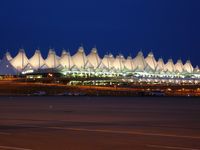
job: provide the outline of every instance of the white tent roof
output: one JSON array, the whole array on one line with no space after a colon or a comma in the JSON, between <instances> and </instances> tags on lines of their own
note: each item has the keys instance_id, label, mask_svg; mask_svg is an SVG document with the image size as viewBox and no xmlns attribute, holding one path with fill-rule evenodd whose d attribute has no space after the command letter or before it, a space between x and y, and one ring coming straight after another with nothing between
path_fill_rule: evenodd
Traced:
<instances>
[{"instance_id":1,"label":"white tent roof","mask_svg":"<svg viewBox=\"0 0 200 150\"><path fill-rule=\"evenodd\" d=\"M76 55L75 53L72 57L72 59L74 63L78 69L82 69L85 68L85 64L86 65L88 61L84 51L84 48L83 47L79 47L78 52L77 50Z\"/></svg>"},{"instance_id":2,"label":"white tent roof","mask_svg":"<svg viewBox=\"0 0 200 150\"><path fill-rule=\"evenodd\" d=\"M115 59L112 54L108 54L110 55L105 55L103 59L102 58L102 62L106 68L111 69L113 68L113 63L115 60Z\"/></svg>"},{"instance_id":3,"label":"white tent roof","mask_svg":"<svg viewBox=\"0 0 200 150\"><path fill-rule=\"evenodd\" d=\"M199 73L200 71L199 66L196 66L194 69L194 73Z\"/></svg>"},{"instance_id":4,"label":"white tent roof","mask_svg":"<svg viewBox=\"0 0 200 150\"><path fill-rule=\"evenodd\" d=\"M113 64L115 60L114 56L110 53L108 58L110 63L110 67L113 68Z\"/></svg>"},{"instance_id":5,"label":"white tent roof","mask_svg":"<svg viewBox=\"0 0 200 150\"><path fill-rule=\"evenodd\" d=\"M104 71L108 72L130 71L149 73L166 73L170 74L181 73L200 73L199 67L194 68L189 60L183 65L182 61L178 60L175 65L172 59L169 59L166 65L161 58L156 63L153 53L149 53L145 59L142 52L138 52L137 56L133 60L130 56L126 59L121 55L116 56L116 58L111 54L104 56L102 60L98 55L96 47L92 49L89 55L86 56L85 52L83 47L79 47L78 51L71 57L70 53L63 50L61 58L57 56L54 50L50 49L46 60L44 60L39 50L36 50L33 56L28 60L24 50L20 49L17 55L13 59L8 51L6 54L5 53L3 60L0 61L1 66L0 67L0 74L4 72L6 74L10 73L11 74L15 74L12 72L22 73L25 71L32 69L33 70L39 69L56 68L57 70L62 69L69 69L78 71L79 70L84 69L84 71L94 71L99 72ZM13 70L14 67L14 72Z\"/></svg>"},{"instance_id":6,"label":"white tent roof","mask_svg":"<svg viewBox=\"0 0 200 150\"><path fill-rule=\"evenodd\" d=\"M38 69L48 69L49 67L45 64L43 65Z\"/></svg>"},{"instance_id":7,"label":"white tent roof","mask_svg":"<svg viewBox=\"0 0 200 150\"><path fill-rule=\"evenodd\" d=\"M17 74L17 70L13 67L8 59L9 59L7 56L8 53L6 53L3 58L1 62L0 63L0 75L16 75Z\"/></svg>"},{"instance_id":8,"label":"white tent roof","mask_svg":"<svg viewBox=\"0 0 200 150\"><path fill-rule=\"evenodd\" d=\"M13 59L10 53L8 52L6 52L5 56L9 62L10 61Z\"/></svg>"},{"instance_id":9,"label":"white tent roof","mask_svg":"<svg viewBox=\"0 0 200 150\"><path fill-rule=\"evenodd\" d=\"M74 64L72 60L72 58L69 52L67 52L64 50L63 50L60 60L60 62L61 66L65 68L70 69L74 66Z\"/></svg>"},{"instance_id":10,"label":"white tent roof","mask_svg":"<svg viewBox=\"0 0 200 150\"><path fill-rule=\"evenodd\" d=\"M164 62L162 58L159 58L158 63L157 61L156 71L160 72L165 71L165 66Z\"/></svg>"},{"instance_id":11,"label":"white tent roof","mask_svg":"<svg viewBox=\"0 0 200 150\"><path fill-rule=\"evenodd\" d=\"M30 65L35 69L39 69L41 67L45 64L45 61L42 56L40 50L36 50L34 54L29 60Z\"/></svg>"},{"instance_id":12,"label":"white tent roof","mask_svg":"<svg viewBox=\"0 0 200 150\"><path fill-rule=\"evenodd\" d=\"M130 56L128 56L124 63L125 68L132 71L136 68L135 67L133 63L132 57Z\"/></svg>"},{"instance_id":13,"label":"white tent roof","mask_svg":"<svg viewBox=\"0 0 200 150\"><path fill-rule=\"evenodd\" d=\"M55 68L59 66L59 57L58 57L53 49L50 49L47 57L45 61L45 64L50 68Z\"/></svg>"},{"instance_id":14,"label":"white tent roof","mask_svg":"<svg viewBox=\"0 0 200 150\"><path fill-rule=\"evenodd\" d=\"M167 63L165 65L165 71L167 71L171 73L175 71L174 66L173 60L171 59L169 59Z\"/></svg>"},{"instance_id":15,"label":"white tent roof","mask_svg":"<svg viewBox=\"0 0 200 150\"><path fill-rule=\"evenodd\" d=\"M32 70L36 69L29 63L23 68L22 72L23 71L22 73L26 71Z\"/></svg>"},{"instance_id":16,"label":"white tent roof","mask_svg":"<svg viewBox=\"0 0 200 150\"><path fill-rule=\"evenodd\" d=\"M86 64L85 65L85 67L86 70L89 69L87 70L94 69L94 67L88 60Z\"/></svg>"},{"instance_id":17,"label":"white tent roof","mask_svg":"<svg viewBox=\"0 0 200 150\"><path fill-rule=\"evenodd\" d=\"M123 70L124 68L124 63L125 61L124 56L120 54L121 55L116 56L116 57L113 63L113 67L117 70Z\"/></svg>"},{"instance_id":18,"label":"white tent roof","mask_svg":"<svg viewBox=\"0 0 200 150\"><path fill-rule=\"evenodd\" d=\"M150 52L146 58L145 59L145 60L150 67L154 70L156 69L157 63L152 52Z\"/></svg>"},{"instance_id":19,"label":"white tent roof","mask_svg":"<svg viewBox=\"0 0 200 150\"><path fill-rule=\"evenodd\" d=\"M103 60L102 58L102 63L100 63L104 65L103 66L107 67L105 68L110 68L109 56L108 55L104 55Z\"/></svg>"},{"instance_id":20,"label":"white tent roof","mask_svg":"<svg viewBox=\"0 0 200 150\"><path fill-rule=\"evenodd\" d=\"M95 48L93 48L90 53L87 57L87 58L89 62L94 68L94 69L98 68L101 62L101 58L99 56L97 52L97 49Z\"/></svg>"},{"instance_id":21,"label":"white tent roof","mask_svg":"<svg viewBox=\"0 0 200 150\"><path fill-rule=\"evenodd\" d=\"M183 71L183 65L182 60L179 59L175 65L175 71L176 71L180 73L184 72Z\"/></svg>"},{"instance_id":22,"label":"white tent roof","mask_svg":"<svg viewBox=\"0 0 200 150\"><path fill-rule=\"evenodd\" d=\"M97 69L103 70L107 69L107 68L102 61L101 62L98 68Z\"/></svg>"},{"instance_id":23,"label":"white tent roof","mask_svg":"<svg viewBox=\"0 0 200 150\"><path fill-rule=\"evenodd\" d=\"M137 56L133 59L133 63L136 67L138 72L139 71L144 71L145 68L147 64L145 60L142 52L140 52L142 51L138 52Z\"/></svg>"},{"instance_id":24,"label":"white tent roof","mask_svg":"<svg viewBox=\"0 0 200 150\"><path fill-rule=\"evenodd\" d=\"M153 73L155 71L147 64L145 68L144 69L145 72L149 73Z\"/></svg>"},{"instance_id":25,"label":"white tent roof","mask_svg":"<svg viewBox=\"0 0 200 150\"><path fill-rule=\"evenodd\" d=\"M17 55L17 56L14 57L11 61L11 63L15 68L16 69L19 71L22 71L25 66L29 63L29 61L25 53L24 49L20 49Z\"/></svg>"},{"instance_id":26,"label":"white tent roof","mask_svg":"<svg viewBox=\"0 0 200 150\"><path fill-rule=\"evenodd\" d=\"M191 60L187 60L184 66L184 71L189 72L187 73L192 73L194 69L190 61Z\"/></svg>"}]
</instances>

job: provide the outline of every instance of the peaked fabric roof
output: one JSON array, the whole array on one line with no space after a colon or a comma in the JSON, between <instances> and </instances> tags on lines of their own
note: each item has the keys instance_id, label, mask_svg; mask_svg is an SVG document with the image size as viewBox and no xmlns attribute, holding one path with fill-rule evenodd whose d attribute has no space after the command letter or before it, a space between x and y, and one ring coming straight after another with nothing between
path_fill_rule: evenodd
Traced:
<instances>
[{"instance_id":1,"label":"peaked fabric roof","mask_svg":"<svg viewBox=\"0 0 200 150\"><path fill-rule=\"evenodd\" d=\"M45 64L50 68L55 68L59 66L59 57L58 57L53 49L50 49L48 55L48 56L45 61Z\"/></svg>"},{"instance_id":2,"label":"peaked fabric roof","mask_svg":"<svg viewBox=\"0 0 200 150\"><path fill-rule=\"evenodd\" d=\"M157 63L152 52L150 52L146 58L145 59L145 60L150 67L154 70L156 69Z\"/></svg>"},{"instance_id":3,"label":"peaked fabric roof","mask_svg":"<svg viewBox=\"0 0 200 150\"><path fill-rule=\"evenodd\" d=\"M192 73L194 69L190 61L191 60L187 60L184 66L184 71L189 72L187 73Z\"/></svg>"},{"instance_id":4,"label":"peaked fabric roof","mask_svg":"<svg viewBox=\"0 0 200 150\"><path fill-rule=\"evenodd\" d=\"M72 59L74 63L78 69L84 69L86 64L87 64L88 61L84 51L84 48L83 47L79 47L78 52L77 50L76 55L75 53L72 57Z\"/></svg>"},{"instance_id":5,"label":"peaked fabric roof","mask_svg":"<svg viewBox=\"0 0 200 150\"><path fill-rule=\"evenodd\" d=\"M0 62L1 66L0 67L0 74L4 71L11 72L13 67L17 73L22 73L27 70L36 70L41 69L39 70L45 69L44 70L49 68L59 70L65 69L75 71L83 70L81 71L104 72L109 73L121 71L125 72L128 71L150 73L150 74L156 72L156 74L161 73L172 74L174 75L178 73L182 74L186 74L191 73L200 74L200 71L198 67L194 68L189 60L183 65L182 61L178 60L175 65L172 59L169 59L165 65L163 59L160 58L157 63L152 52L151 51L145 59L141 50L133 60L131 57L124 58L122 54L115 57L111 54L105 55L102 60L98 54L98 53L96 48L93 48L90 53L86 56L85 52L83 47L79 47L78 51L71 57L70 53L63 50L61 57L57 56L54 50L50 48L47 58L44 60L41 54L40 50L36 50L33 56L29 59L27 58L24 50L20 49L17 55L13 59L9 52L6 53L4 57Z\"/></svg>"},{"instance_id":6,"label":"peaked fabric roof","mask_svg":"<svg viewBox=\"0 0 200 150\"><path fill-rule=\"evenodd\" d=\"M63 50L60 60L60 65L65 68L70 69L74 66L74 63L71 56L69 52L67 52L64 50Z\"/></svg>"},{"instance_id":7,"label":"peaked fabric roof","mask_svg":"<svg viewBox=\"0 0 200 150\"><path fill-rule=\"evenodd\" d=\"M17 55L17 56L14 57L11 61L11 63L15 68L16 69L19 71L22 71L25 66L29 63L29 61L25 53L24 49L20 49Z\"/></svg>"},{"instance_id":8,"label":"peaked fabric roof","mask_svg":"<svg viewBox=\"0 0 200 150\"><path fill-rule=\"evenodd\" d=\"M144 67L145 72L152 73L155 71L156 70L154 70L147 64L145 68Z\"/></svg>"},{"instance_id":9,"label":"peaked fabric roof","mask_svg":"<svg viewBox=\"0 0 200 150\"><path fill-rule=\"evenodd\" d=\"M24 72L25 71L34 70L35 69L29 62L23 69L22 71Z\"/></svg>"},{"instance_id":10,"label":"peaked fabric roof","mask_svg":"<svg viewBox=\"0 0 200 150\"><path fill-rule=\"evenodd\" d=\"M174 64L172 59L169 59L167 63L165 65L165 70L169 72L174 72L175 68L174 70Z\"/></svg>"},{"instance_id":11,"label":"peaked fabric roof","mask_svg":"<svg viewBox=\"0 0 200 150\"><path fill-rule=\"evenodd\" d=\"M159 58L158 63L157 61L156 71L161 72L161 71L165 71L165 66L164 62L162 58Z\"/></svg>"},{"instance_id":12,"label":"peaked fabric roof","mask_svg":"<svg viewBox=\"0 0 200 150\"><path fill-rule=\"evenodd\" d=\"M103 59L102 58L102 62L106 68L111 69L113 68L113 64L115 60L115 59L112 54L108 54L110 55L105 55Z\"/></svg>"},{"instance_id":13,"label":"peaked fabric roof","mask_svg":"<svg viewBox=\"0 0 200 150\"><path fill-rule=\"evenodd\" d=\"M142 52L140 52L142 51L138 52L137 56L133 59L133 63L136 67L138 72L139 71L144 71L145 68L147 64L145 60Z\"/></svg>"},{"instance_id":14,"label":"peaked fabric roof","mask_svg":"<svg viewBox=\"0 0 200 150\"><path fill-rule=\"evenodd\" d=\"M45 61L42 56L40 50L36 50L34 54L29 60L30 65L35 69L39 69L41 67L45 64Z\"/></svg>"},{"instance_id":15,"label":"peaked fabric roof","mask_svg":"<svg viewBox=\"0 0 200 150\"><path fill-rule=\"evenodd\" d=\"M99 56L96 48L93 48L90 53L87 57L87 58L89 62L94 68L94 69L98 68L101 62L101 58Z\"/></svg>"},{"instance_id":16,"label":"peaked fabric roof","mask_svg":"<svg viewBox=\"0 0 200 150\"><path fill-rule=\"evenodd\" d=\"M110 63L110 67L113 68L113 64L115 60L115 57L110 53L108 56L109 61Z\"/></svg>"},{"instance_id":17,"label":"peaked fabric roof","mask_svg":"<svg viewBox=\"0 0 200 150\"><path fill-rule=\"evenodd\" d=\"M125 68L131 71L132 71L136 68L135 67L133 63L132 57L130 56L128 56L124 63Z\"/></svg>"},{"instance_id":18,"label":"peaked fabric roof","mask_svg":"<svg viewBox=\"0 0 200 150\"><path fill-rule=\"evenodd\" d=\"M42 69L48 69L49 67L45 64L43 65L39 68L37 68L41 70Z\"/></svg>"},{"instance_id":19,"label":"peaked fabric roof","mask_svg":"<svg viewBox=\"0 0 200 150\"><path fill-rule=\"evenodd\" d=\"M8 61L11 61L13 59L10 53L8 52L7 51L4 57L6 57Z\"/></svg>"},{"instance_id":20,"label":"peaked fabric roof","mask_svg":"<svg viewBox=\"0 0 200 150\"><path fill-rule=\"evenodd\" d=\"M99 70L107 70L109 68L106 67L102 61L100 62L102 63L100 63L98 68L96 69Z\"/></svg>"},{"instance_id":21,"label":"peaked fabric roof","mask_svg":"<svg viewBox=\"0 0 200 150\"><path fill-rule=\"evenodd\" d=\"M194 69L194 73L199 73L200 71L199 66L196 66Z\"/></svg>"},{"instance_id":22,"label":"peaked fabric roof","mask_svg":"<svg viewBox=\"0 0 200 150\"><path fill-rule=\"evenodd\" d=\"M182 73L184 68L183 65L182 60L179 59L175 65L175 71L180 72L178 73Z\"/></svg>"},{"instance_id":23,"label":"peaked fabric roof","mask_svg":"<svg viewBox=\"0 0 200 150\"><path fill-rule=\"evenodd\" d=\"M88 60L87 63L85 65L85 69L88 70L94 69L94 67Z\"/></svg>"},{"instance_id":24,"label":"peaked fabric roof","mask_svg":"<svg viewBox=\"0 0 200 150\"><path fill-rule=\"evenodd\" d=\"M124 68L124 63L125 61L124 56L120 54L121 55L116 56L116 57L113 63L113 67L117 70L123 70Z\"/></svg>"}]
</instances>

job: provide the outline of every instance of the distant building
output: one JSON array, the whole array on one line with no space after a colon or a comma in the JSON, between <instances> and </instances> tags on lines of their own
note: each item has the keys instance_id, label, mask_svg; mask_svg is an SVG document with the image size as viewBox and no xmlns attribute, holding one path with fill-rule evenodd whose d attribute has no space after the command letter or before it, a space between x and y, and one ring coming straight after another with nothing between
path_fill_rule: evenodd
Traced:
<instances>
[{"instance_id":1,"label":"distant building","mask_svg":"<svg viewBox=\"0 0 200 150\"><path fill-rule=\"evenodd\" d=\"M59 57L53 49L50 49L48 55L46 59L42 56L40 50L36 50L34 54L31 58L27 58L25 51L21 48L18 53L15 57L11 57L10 53L7 52L3 58L0 62L0 75L12 75L35 74L43 72L50 73L52 70L57 73L63 74L64 76L69 75L85 75L89 76L91 75L99 77L114 77L118 76L127 77L134 77L141 78L141 81L146 79L151 80L155 80L166 81L172 80L178 82L181 80L189 81L193 79L196 80L200 80L200 71L198 65L194 68L189 59L184 65L182 60L178 60L175 65L174 62L171 58L165 64L162 58L156 60L152 52L149 53L145 59L141 51L133 58L129 56L126 59L121 53L115 57L111 54L105 55L102 59L98 54L97 48L93 48L90 53L86 55L83 47L79 47L78 51L75 54L71 56L70 53L63 50L62 55Z\"/></svg>"}]
</instances>

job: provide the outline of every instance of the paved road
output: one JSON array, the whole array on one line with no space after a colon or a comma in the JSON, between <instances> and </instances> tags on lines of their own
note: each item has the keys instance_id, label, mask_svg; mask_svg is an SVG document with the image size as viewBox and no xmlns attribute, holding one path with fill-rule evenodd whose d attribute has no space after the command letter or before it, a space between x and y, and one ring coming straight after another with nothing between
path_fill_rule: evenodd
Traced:
<instances>
[{"instance_id":1,"label":"paved road","mask_svg":"<svg viewBox=\"0 0 200 150\"><path fill-rule=\"evenodd\" d=\"M0 150L113 150L196 150L200 150L200 98L157 98L105 97L0 97Z\"/></svg>"}]
</instances>

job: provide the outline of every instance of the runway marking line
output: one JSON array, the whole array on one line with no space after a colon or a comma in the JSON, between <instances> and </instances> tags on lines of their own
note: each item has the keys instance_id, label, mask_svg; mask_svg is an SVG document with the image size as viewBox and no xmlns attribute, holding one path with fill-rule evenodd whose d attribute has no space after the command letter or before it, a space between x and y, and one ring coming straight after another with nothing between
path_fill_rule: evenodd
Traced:
<instances>
[{"instance_id":1,"label":"runway marking line","mask_svg":"<svg viewBox=\"0 0 200 150\"><path fill-rule=\"evenodd\" d=\"M31 150L33 149L22 148L16 147L4 146L0 146L0 149L7 150Z\"/></svg>"},{"instance_id":2,"label":"runway marking line","mask_svg":"<svg viewBox=\"0 0 200 150\"><path fill-rule=\"evenodd\" d=\"M107 130L97 129L93 129L77 128L71 128L55 127L48 127L46 128L55 129L68 130L77 131L81 131L96 132L110 133L121 134L125 134L138 135L153 136L159 136L168 137L183 138L196 139L200 139L200 137L196 136L189 136L179 135L171 134L155 133L146 133L142 132L126 131L119 131Z\"/></svg>"},{"instance_id":3,"label":"runway marking line","mask_svg":"<svg viewBox=\"0 0 200 150\"><path fill-rule=\"evenodd\" d=\"M171 146L157 145L147 145L147 147L157 148L158 149L162 148L166 149L179 150L200 150L200 149L193 148L179 147Z\"/></svg>"}]
</instances>

